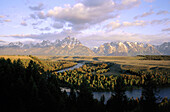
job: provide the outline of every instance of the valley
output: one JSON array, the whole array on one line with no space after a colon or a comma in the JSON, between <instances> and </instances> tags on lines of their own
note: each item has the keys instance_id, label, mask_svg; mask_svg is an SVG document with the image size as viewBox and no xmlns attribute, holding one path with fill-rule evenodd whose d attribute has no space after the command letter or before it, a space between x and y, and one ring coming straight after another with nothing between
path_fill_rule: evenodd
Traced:
<instances>
[{"instance_id":1,"label":"valley","mask_svg":"<svg viewBox=\"0 0 170 112\"><path fill-rule=\"evenodd\" d=\"M29 61L32 60L38 64L46 71L52 72L52 73L56 75L60 82L62 87L63 86L69 87L73 86L77 88L79 87L79 86L82 82L82 78L79 77L85 77L85 79L87 79L89 84L90 84L94 91L109 91L113 89L114 87L114 79L115 81L117 76L121 76L125 78L130 77L126 80L128 80L127 85L131 88L135 87L140 87L143 82L142 81L146 74L151 74L154 78L162 77L160 84L160 86L166 86L170 84L170 56L164 56L164 58L161 57L163 56L150 56L154 59L148 59L148 55L146 56L34 56L30 55L26 56L5 55L1 55L0 58L5 58L5 59L9 58L13 61L18 59L22 59L21 60L25 66L28 66ZM80 68L75 67L75 69L68 69L77 65L78 64L81 64L81 66L78 65ZM95 78L96 77L100 82L93 82ZM60 70L62 72L57 72ZM77 75L72 75L75 74Z\"/></svg>"},{"instance_id":2,"label":"valley","mask_svg":"<svg viewBox=\"0 0 170 112\"><path fill-rule=\"evenodd\" d=\"M80 108L78 101L83 103L83 105L86 100L90 96L89 102L94 104L97 106L91 106L96 109L105 108L109 108L105 106L112 104L111 101L116 92L119 94L123 93L126 99L127 103L125 103L128 107L132 107L134 104L139 107L143 101L143 93L147 90L146 92L148 92L147 88L156 88L156 90L151 89L151 91L155 91L160 90L159 93L154 93L154 96L157 100L159 95L161 98L158 103L159 110L163 108L168 109L168 107L163 106L169 105L170 79L170 56L165 56L157 55L151 56L147 55L137 56L44 56L22 55L1 55L0 58L1 80L5 93L11 93L13 97L9 100L16 102L15 98L19 99L23 99L24 105L28 105L26 107L19 104L20 100L17 100L18 104L23 108L30 109L29 105L34 105L41 104L43 108L46 108L49 102L55 105L52 110L56 109L55 106L62 106L58 109L65 111L62 105L66 108L69 104L71 107L76 103L75 109ZM66 103L70 101L76 101L73 103ZM57 103L53 102L54 98ZM133 107L134 110L138 107ZM8 94L6 96L9 98ZM135 103L130 103L133 101ZM32 102L37 102L34 104ZM36 107L39 109L37 105Z\"/></svg>"}]
</instances>

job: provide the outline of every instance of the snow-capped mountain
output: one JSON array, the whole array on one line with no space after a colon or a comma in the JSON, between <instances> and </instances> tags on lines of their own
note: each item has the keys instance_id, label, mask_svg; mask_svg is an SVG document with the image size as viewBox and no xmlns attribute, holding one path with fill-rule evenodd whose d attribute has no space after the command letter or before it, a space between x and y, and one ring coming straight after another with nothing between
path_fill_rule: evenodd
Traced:
<instances>
[{"instance_id":1,"label":"snow-capped mountain","mask_svg":"<svg viewBox=\"0 0 170 112\"><path fill-rule=\"evenodd\" d=\"M52 42L48 40L43 40L42 42L34 44L30 43L31 44L24 44L20 42L12 42L7 45L0 47L0 54L3 55L30 55L28 54L37 55L80 55L91 56L96 54L93 51L87 47L82 45L80 41L75 38L74 38L67 37L62 40L57 40L53 42Z\"/></svg>"},{"instance_id":2,"label":"snow-capped mountain","mask_svg":"<svg viewBox=\"0 0 170 112\"><path fill-rule=\"evenodd\" d=\"M56 40L53 42L52 42L48 40L43 40L42 42L38 43L34 43L24 44L20 42L12 42L7 45L1 45L0 48L0 54L3 55L48 55L76 55L95 56L127 56L146 55L170 55L170 42L166 42L159 46L154 46L150 44L146 44L137 42L127 42L129 41L123 42L117 42L103 43L105 44L98 46L100 47L96 47L92 50L82 44L78 39L74 38L67 37L62 40Z\"/></svg>"},{"instance_id":3,"label":"snow-capped mountain","mask_svg":"<svg viewBox=\"0 0 170 112\"><path fill-rule=\"evenodd\" d=\"M94 49L93 51L97 54L99 55L112 56L128 56L143 55L155 55L162 54L156 49L155 49L153 45L149 44L140 43L136 42L113 42L109 43L105 43L99 47Z\"/></svg>"},{"instance_id":4,"label":"snow-capped mountain","mask_svg":"<svg viewBox=\"0 0 170 112\"><path fill-rule=\"evenodd\" d=\"M170 55L170 42L164 42L164 43L158 46L155 46L157 50L159 50L162 54L166 55Z\"/></svg>"},{"instance_id":5,"label":"snow-capped mountain","mask_svg":"<svg viewBox=\"0 0 170 112\"><path fill-rule=\"evenodd\" d=\"M24 46L24 44L20 42L12 42L10 43L6 46L11 47L19 47L20 48Z\"/></svg>"}]
</instances>

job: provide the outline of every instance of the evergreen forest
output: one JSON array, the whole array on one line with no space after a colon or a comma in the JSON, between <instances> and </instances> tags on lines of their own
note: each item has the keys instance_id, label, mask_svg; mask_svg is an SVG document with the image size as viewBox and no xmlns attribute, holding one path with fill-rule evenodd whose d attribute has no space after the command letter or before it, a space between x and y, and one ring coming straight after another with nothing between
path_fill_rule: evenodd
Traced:
<instances>
[{"instance_id":1,"label":"evergreen forest","mask_svg":"<svg viewBox=\"0 0 170 112\"><path fill-rule=\"evenodd\" d=\"M41 62L36 59L38 61L29 60L26 67L20 59L11 61L11 59L7 59L1 58L0 61L0 111L2 112L6 111L29 112L39 111L38 112L50 111L63 112L117 112L142 112L146 111L155 112L170 112L170 99L166 98L160 98L158 95L159 90L157 89L158 85L163 85L168 83L167 75L157 74L149 74L135 75L131 75L109 76L101 75L109 70L109 63L88 63L77 69L73 70L66 71L62 73L58 73L53 70L49 70L45 69ZM142 96L139 98L128 98L125 93L126 89L131 86L138 86L142 87ZM92 91L101 91L104 90L112 91L112 95L110 99L105 103L105 97L103 96L98 100L93 98ZM66 91L62 92L60 88L63 86L69 87L71 90L69 94Z\"/></svg>"}]
</instances>

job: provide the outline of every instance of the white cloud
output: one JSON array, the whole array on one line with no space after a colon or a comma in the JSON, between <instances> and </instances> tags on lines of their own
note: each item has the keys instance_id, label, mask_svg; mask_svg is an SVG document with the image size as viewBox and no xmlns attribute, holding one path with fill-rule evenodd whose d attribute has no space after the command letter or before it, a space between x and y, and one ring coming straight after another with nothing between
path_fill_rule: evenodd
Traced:
<instances>
[{"instance_id":1,"label":"white cloud","mask_svg":"<svg viewBox=\"0 0 170 112\"><path fill-rule=\"evenodd\" d=\"M100 22L109 18L114 17L108 14L110 13L114 10L113 6L114 8L114 2L111 3L113 4L107 4L107 6L103 5L100 7L86 7L84 4L80 3L75 4L72 8L70 5L66 5L64 8L60 7L54 7L54 9L48 11L48 17L51 17L55 19L56 20L69 22L73 24L83 24L88 23L95 24L98 19L101 20L98 22ZM107 18L104 17L107 16Z\"/></svg>"},{"instance_id":2,"label":"white cloud","mask_svg":"<svg viewBox=\"0 0 170 112\"><path fill-rule=\"evenodd\" d=\"M122 0L122 4L124 5L128 5L139 1L137 0Z\"/></svg>"},{"instance_id":3,"label":"white cloud","mask_svg":"<svg viewBox=\"0 0 170 112\"><path fill-rule=\"evenodd\" d=\"M111 28L113 30L118 28L121 27L121 23L120 25L119 21L113 21L115 22L111 22L107 25L106 26L107 28Z\"/></svg>"},{"instance_id":4,"label":"white cloud","mask_svg":"<svg viewBox=\"0 0 170 112\"><path fill-rule=\"evenodd\" d=\"M144 12L143 14L135 16L134 19L136 19L149 16L155 13L151 10L148 12Z\"/></svg>"},{"instance_id":5,"label":"white cloud","mask_svg":"<svg viewBox=\"0 0 170 112\"><path fill-rule=\"evenodd\" d=\"M30 17L34 19L43 19L50 18L55 21L54 22L52 25L55 28L62 28L62 25L67 25L65 24L69 23L69 25L72 29L73 30L84 30L89 28L97 24L99 24L107 20L112 19L117 17L120 10L126 10L137 6L140 4L140 0L123 0L119 2L118 2L111 0L76 0L78 1L77 3L73 5L65 4L64 7L58 6L54 7L54 8L47 11L46 13L42 11L40 12L35 12L34 14L30 14ZM62 24L56 24L55 22L63 23Z\"/></svg>"},{"instance_id":6,"label":"white cloud","mask_svg":"<svg viewBox=\"0 0 170 112\"><path fill-rule=\"evenodd\" d=\"M141 20L137 20L132 22L125 21L121 23L118 21L110 22L110 23L106 25L106 28L113 30L120 28L128 27L137 26L144 26L148 24L148 22Z\"/></svg>"},{"instance_id":7,"label":"white cloud","mask_svg":"<svg viewBox=\"0 0 170 112\"><path fill-rule=\"evenodd\" d=\"M142 20L137 20L133 22L123 22L122 25L126 27L133 26L143 26L147 24L148 23Z\"/></svg>"}]
</instances>

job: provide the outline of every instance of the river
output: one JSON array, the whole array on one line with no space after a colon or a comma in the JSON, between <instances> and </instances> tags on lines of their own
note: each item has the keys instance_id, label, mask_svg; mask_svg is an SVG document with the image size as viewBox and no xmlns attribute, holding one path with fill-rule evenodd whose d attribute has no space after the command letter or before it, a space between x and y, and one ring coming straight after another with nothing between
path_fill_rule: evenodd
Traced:
<instances>
[{"instance_id":1,"label":"river","mask_svg":"<svg viewBox=\"0 0 170 112\"><path fill-rule=\"evenodd\" d=\"M125 93L129 99L130 98L132 97L135 98L140 98L142 94L142 89L135 89L131 91L126 91ZM112 92L93 92L93 97L96 99L100 100L101 96L104 95L105 97L105 104L108 100L109 99L110 99ZM165 87L167 88L159 88L160 91L159 91L158 95L163 98L166 97L169 99L170 99L170 87Z\"/></svg>"},{"instance_id":2,"label":"river","mask_svg":"<svg viewBox=\"0 0 170 112\"><path fill-rule=\"evenodd\" d=\"M93 92L93 98L99 100L100 100L101 96L104 95L105 97L105 103L111 98L112 92ZM125 93L128 98L132 98L130 97L136 98L140 98L142 94L142 89L134 89L131 91L126 91ZM158 95L163 98L166 97L169 99L170 99L170 87L165 87L167 88L159 88L160 91L159 91ZM59 88L62 90L60 91L66 91L69 96L70 90L69 88L61 88L63 87Z\"/></svg>"},{"instance_id":3,"label":"river","mask_svg":"<svg viewBox=\"0 0 170 112\"><path fill-rule=\"evenodd\" d=\"M126 91L125 93L129 99L130 98L132 97L134 98L138 98L136 97L140 98L142 93L142 89L134 89L131 91ZM111 96L112 92L93 92L93 97L96 99L100 100L100 99L103 94L105 97L105 104L107 101ZM159 90L159 96L162 97L168 97L166 98L170 99L170 87L165 87L167 88L159 88L160 92ZM58 72L63 72L67 70L75 70L73 69L78 68L84 65L86 63L78 63L78 64L72 67L57 71ZM66 90L66 91L69 95L70 89L62 88L61 88L62 91Z\"/></svg>"},{"instance_id":4,"label":"river","mask_svg":"<svg viewBox=\"0 0 170 112\"><path fill-rule=\"evenodd\" d=\"M63 72L69 70L73 70L80 67L84 65L86 63L77 63L75 66L68 68L57 71L58 73Z\"/></svg>"}]
</instances>

